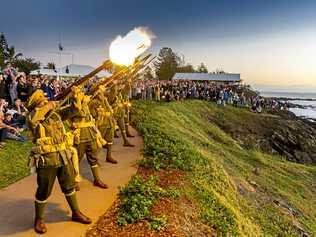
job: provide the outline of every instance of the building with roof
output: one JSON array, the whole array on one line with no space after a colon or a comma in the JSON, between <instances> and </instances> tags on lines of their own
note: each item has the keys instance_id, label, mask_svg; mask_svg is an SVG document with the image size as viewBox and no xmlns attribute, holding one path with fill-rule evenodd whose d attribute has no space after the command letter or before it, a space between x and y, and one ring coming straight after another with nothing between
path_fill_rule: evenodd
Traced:
<instances>
[{"instance_id":1,"label":"building with roof","mask_svg":"<svg viewBox=\"0 0 316 237\"><path fill-rule=\"evenodd\" d=\"M181 80L200 81L208 81L220 84L237 84L241 82L240 75L241 74L231 73L177 73L173 76L172 80Z\"/></svg>"},{"instance_id":2,"label":"building with roof","mask_svg":"<svg viewBox=\"0 0 316 237\"><path fill-rule=\"evenodd\" d=\"M89 73L95 69L91 66L87 65L71 64L72 65L65 66L54 70L52 69L48 69L42 68L44 69L35 70L30 73L30 75L44 75L62 78L76 78L81 77ZM107 71L102 71L96 75L99 77L109 77L111 74Z\"/></svg>"}]
</instances>

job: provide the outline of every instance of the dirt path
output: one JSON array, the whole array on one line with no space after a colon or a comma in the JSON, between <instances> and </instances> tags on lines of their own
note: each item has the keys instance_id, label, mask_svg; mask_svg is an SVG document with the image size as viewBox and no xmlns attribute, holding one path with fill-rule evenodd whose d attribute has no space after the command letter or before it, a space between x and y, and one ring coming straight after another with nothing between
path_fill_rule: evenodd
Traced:
<instances>
[{"instance_id":1,"label":"dirt path","mask_svg":"<svg viewBox=\"0 0 316 237\"><path fill-rule=\"evenodd\" d=\"M81 169L83 178L81 189L78 193L79 203L83 212L93 219L95 223L101 215L112 205L117 196L119 186L124 186L129 181L131 176L137 172L137 161L140 157L140 150L142 146L142 140L140 136L137 136L131 139L132 143L136 145L135 148L124 148L120 139L117 139L113 148L113 156L120 162L116 165L114 165L104 162L105 153L100 151L99 158L101 166L101 174L104 182L108 184L110 188L106 190L95 188L91 183L92 178L90 170L85 159L81 165ZM34 194L36 186L36 176L32 175L6 188L0 190L0 236L17 237L39 236L33 231L34 201ZM57 237L62 236L73 237L84 236L85 232L89 226L76 223L70 221L70 211L64 197L56 181L52 195L49 199L46 214L46 219L48 230L46 237Z\"/></svg>"}]
</instances>

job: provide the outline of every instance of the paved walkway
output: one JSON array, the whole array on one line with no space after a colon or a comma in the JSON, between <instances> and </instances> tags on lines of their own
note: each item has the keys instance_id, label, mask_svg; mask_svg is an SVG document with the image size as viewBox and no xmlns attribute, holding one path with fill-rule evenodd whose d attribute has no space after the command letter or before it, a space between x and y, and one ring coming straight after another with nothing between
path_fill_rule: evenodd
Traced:
<instances>
[{"instance_id":1,"label":"paved walkway","mask_svg":"<svg viewBox=\"0 0 316 237\"><path fill-rule=\"evenodd\" d=\"M105 152L100 152L99 159L101 166L101 174L103 181L109 185L110 189L104 190L93 187L90 169L85 159L83 161L81 165L81 170L83 178L81 185L81 190L77 193L81 210L96 222L101 215L110 207L117 197L118 187L127 184L131 177L137 170L137 161L140 157L140 150L142 146L142 141L141 137L137 136L130 141L137 146L133 148L124 148L120 139L116 139L113 149L113 156L120 162L115 165L104 162ZM31 175L8 187L0 190L0 236L17 237L24 237L39 236L33 230L34 202L34 195L36 187L36 175ZM57 237L61 236L74 237L84 236L85 232L89 226L76 223L70 221L70 211L56 179L55 187L52 194L49 199L46 211L46 220L48 231L45 237Z\"/></svg>"}]
</instances>

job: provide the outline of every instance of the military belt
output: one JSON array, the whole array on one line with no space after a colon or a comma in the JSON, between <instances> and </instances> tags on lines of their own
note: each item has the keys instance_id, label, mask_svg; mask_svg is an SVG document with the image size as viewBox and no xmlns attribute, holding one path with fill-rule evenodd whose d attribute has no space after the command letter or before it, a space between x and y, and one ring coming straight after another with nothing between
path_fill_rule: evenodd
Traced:
<instances>
[{"instance_id":1,"label":"military belt","mask_svg":"<svg viewBox=\"0 0 316 237\"><path fill-rule=\"evenodd\" d=\"M82 128L93 127L95 126L95 123L92 121L88 122L83 122L73 123L73 127L76 129Z\"/></svg>"},{"instance_id":2,"label":"military belt","mask_svg":"<svg viewBox=\"0 0 316 237\"><path fill-rule=\"evenodd\" d=\"M39 145L32 148L32 151L36 154L45 154L55 152L63 151L67 149L67 145L66 142L63 142L63 143L51 145Z\"/></svg>"}]
</instances>

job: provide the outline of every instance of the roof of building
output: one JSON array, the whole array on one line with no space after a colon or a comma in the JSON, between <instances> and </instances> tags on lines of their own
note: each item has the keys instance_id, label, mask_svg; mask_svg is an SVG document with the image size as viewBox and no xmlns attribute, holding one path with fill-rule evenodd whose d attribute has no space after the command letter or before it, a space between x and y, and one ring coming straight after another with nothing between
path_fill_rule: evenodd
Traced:
<instances>
[{"instance_id":1,"label":"roof of building","mask_svg":"<svg viewBox=\"0 0 316 237\"><path fill-rule=\"evenodd\" d=\"M172 79L175 80L187 80L206 81L211 81L230 82L239 82L240 80L240 74L226 73L176 73L173 77Z\"/></svg>"},{"instance_id":2,"label":"roof of building","mask_svg":"<svg viewBox=\"0 0 316 237\"><path fill-rule=\"evenodd\" d=\"M92 66L86 65L70 64L72 65L65 66L61 68L55 70L51 69L43 69L35 70L30 73L32 75L37 75L39 74L52 76L71 77L80 77L85 75L89 73L95 69ZM111 74L107 71L103 71L99 73L96 75L99 77L109 77ZM68 66L68 74L66 71Z\"/></svg>"}]
</instances>

